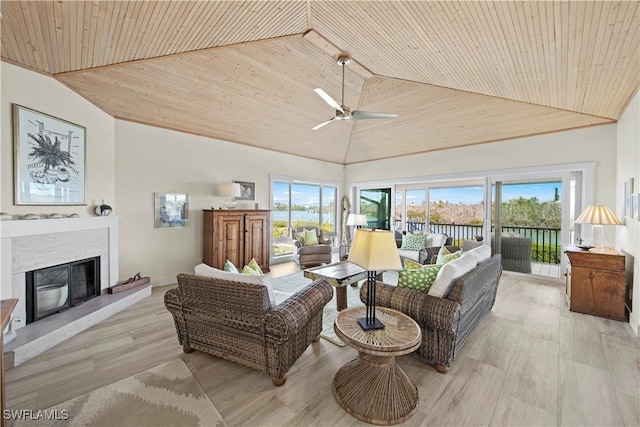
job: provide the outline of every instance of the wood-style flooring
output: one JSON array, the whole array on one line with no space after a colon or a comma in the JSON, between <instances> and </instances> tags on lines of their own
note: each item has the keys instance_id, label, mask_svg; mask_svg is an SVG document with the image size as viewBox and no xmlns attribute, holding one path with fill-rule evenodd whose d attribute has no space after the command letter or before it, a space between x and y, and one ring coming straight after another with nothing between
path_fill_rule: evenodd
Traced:
<instances>
[{"instance_id":1,"label":"wood-style flooring","mask_svg":"<svg viewBox=\"0 0 640 427\"><path fill-rule=\"evenodd\" d=\"M510 426L523 425L640 426L640 341L626 323L569 312L564 301L564 287L560 282L504 273L500 283L497 301L492 312L485 317L465 347L461 350L447 375L439 374L426 362L413 355L398 357L398 363L419 387L418 411L404 425L444 426L481 425ZM43 409L178 357L185 361L229 426L356 426L365 424L348 415L336 402L332 392L332 378L340 366L358 356L350 347L339 347L323 339L311 345L290 370L287 383L282 387L273 387L270 376L200 352L184 354L177 341L173 321L163 304L163 294L169 287L154 288L150 297L15 368L7 369L5 377L8 409ZM290 263L273 267L271 274L278 276L298 269Z\"/></svg>"}]
</instances>

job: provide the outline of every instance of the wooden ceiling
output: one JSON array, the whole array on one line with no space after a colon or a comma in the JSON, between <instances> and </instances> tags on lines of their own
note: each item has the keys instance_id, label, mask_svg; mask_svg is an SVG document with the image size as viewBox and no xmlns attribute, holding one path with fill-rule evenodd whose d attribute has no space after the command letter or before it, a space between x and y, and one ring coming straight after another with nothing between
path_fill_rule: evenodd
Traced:
<instances>
[{"instance_id":1,"label":"wooden ceiling","mask_svg":"<svg viewBox=\"0 0 640 427\"><path fill-rule=\"evenodd\" d=\"M1 1L1 59L54 77L116 118L157 126L342 164L346 164L607 123L616 122L640 86L639 1L471 1L348 1ZM319 86L340 102L342 73L335 60L342 54L353 58L346 70L344 104L358 110L399 113L398 119L335 121L314 132L311 127L334 116L334 110L312 90Z\"/></svg>"}]
</instances>

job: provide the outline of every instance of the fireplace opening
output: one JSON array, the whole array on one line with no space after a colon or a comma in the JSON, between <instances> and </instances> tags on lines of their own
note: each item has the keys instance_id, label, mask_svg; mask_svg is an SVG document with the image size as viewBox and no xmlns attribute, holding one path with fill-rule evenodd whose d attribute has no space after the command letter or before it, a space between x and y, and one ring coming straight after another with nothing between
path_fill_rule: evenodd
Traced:
<instances>
[{"instance_id":1,"label":"fireplace opening","mask_svg":"<svg viewBox=\"0 0 640 427\"><path fill-rule=\"evenodd\" d=\"M31 271L26 273L26 286L27 290L26 301L26 325L82 303L98 295L100 290L100 257L96 257L64 264Z\"/></svg>"}]
</instances>

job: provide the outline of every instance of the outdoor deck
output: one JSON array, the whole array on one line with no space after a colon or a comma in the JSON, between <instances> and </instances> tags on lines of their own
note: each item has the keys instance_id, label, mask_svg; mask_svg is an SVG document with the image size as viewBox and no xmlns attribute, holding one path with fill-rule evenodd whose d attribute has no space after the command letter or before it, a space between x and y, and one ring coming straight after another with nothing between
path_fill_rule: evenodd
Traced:
<instances>
[{"instance_id":1,"label":"outdoor deck","mask_svg":"<svg viewBox=\"0 0 640 427\"><path fill-rule=\"evenodd\" d=\"M561 278L561 269L559 264L538 263L532 262L531 264L532 270L531 274L546 277L557 278Z\"/></svg>"}]
</instances>

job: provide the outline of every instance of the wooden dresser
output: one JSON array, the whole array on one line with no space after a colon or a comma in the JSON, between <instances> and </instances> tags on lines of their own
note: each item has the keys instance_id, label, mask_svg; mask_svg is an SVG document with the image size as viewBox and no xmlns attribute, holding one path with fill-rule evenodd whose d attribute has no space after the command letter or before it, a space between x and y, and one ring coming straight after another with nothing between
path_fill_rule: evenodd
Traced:
<instances>
[{"instance_id":1,"label":"wooden dresser","mask_svg":"<svg viewBox=\"0 0 640 427\"><path fill-rule=\"evenodd\" d=\"M570 264L567 276L567 297L571 311L622 321L626 321L625 308L625 259L624 255L609 247L601 247L583 250L573 245L565 245L564 250Z\"/></svg>"},{"instance_id":2,"label":"wooden dresser","mask_svg":"<svg viewBox=\"0 0 640 427\"><path fill-rule=\"evenodd\" d=\"M270 244L270 211L266 210L203 210L204 226L204 249L203 262L214 268L223 269L226 260L229 260L241 270L254 257L264 273L269 272Z\"/></svg>"}]
</instances>

